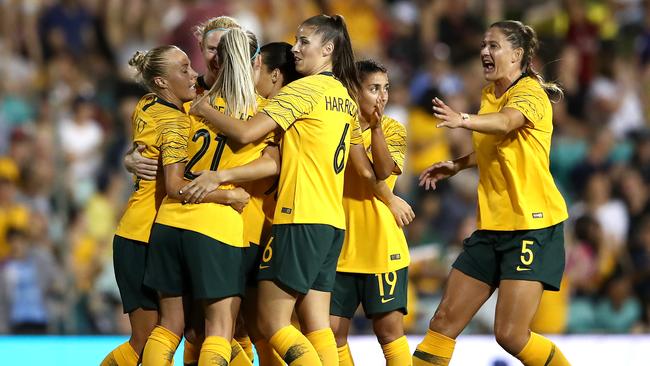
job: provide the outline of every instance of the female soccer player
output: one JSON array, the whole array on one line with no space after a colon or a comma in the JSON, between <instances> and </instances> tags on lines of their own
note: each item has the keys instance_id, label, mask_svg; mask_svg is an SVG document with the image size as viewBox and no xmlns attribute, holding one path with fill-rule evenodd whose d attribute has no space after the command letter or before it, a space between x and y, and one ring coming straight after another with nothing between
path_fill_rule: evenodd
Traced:
<instances>
[{"instance_id":1,"label":"female soccer player","mask_svg":"<svg viewBox=\"0 0 650 366\"><path fill-rule=\"evenodd\" d=\"M144 357L145 364L152 365L165 364L165 357L174 353L184 329L183 294L191 293L193 299L202 302L205 324L205 339L202 344L198 364L202 366L210 364L228 364L231 358L231 344L234 322L244 290L242 271L243 251L243 221L240 214L228 206L214 203L184 204L180 191L187 181L195 178L193 171L207 169L225 169L245 164L260 156L262 148L255 150L259 144L247 145L237 144L199 120L192 119L187 136L190 136L187 159L181 163L164 165L165 175L168 183L167 196L161 205L152 233L152 245L145 275L145 283L161 294L161 324L153 331L145 348ZM238 29L232 29L222 36L219 48L224 47L228 50L227 54L220 53L218 78L207 94L213 108L218 109L231 116L246 120L256 108L252 67L259 68L260 63L256 38ZM218 190L206 196L207 201L211 201L210 196Z\"/></svg>"},{"instance_id":2,"label":"female soccer player","mask_svg":"<svg viewBox=\"0 0 650 366\"><path fill-rule=\"evenodd\" d=\"M151 229L165 191L164 182L157 180L142 180L136 177L135 190L128 203L127 208L118 226L114 241L114 263L116 276L122 299L125 313L129 313L132 331L131 339L109 354L101 365L134 365L138 363L147 339L158 319L156 293L143 286L144 271ZM188 122L188 117L181 109L182 103L191 100L196 94L193 86L196 76L185 53L174 46L161 46L144 53L138 51L128 63L136 68L144 84L152 93L145 95L139 102L133 115L134 144L140 144L145 147L144 154L147 158L168 160L175 159L175 152L166 146L183 143L183 139L178 137L179 132L185 133L184 127ZM233 192L219 192L220 197Z\"/></svg>"},{"instance_id":3,"label":"female soccer player","mask_svg":"<svg viewBox=\"0 0 650 366\"><path fill-rule=\"evenodd\" d=\"M397 196L392 195L392 190L403 165L406 146L406 130L400 123L379 113L375 107L378 98L382 106L387 103L389 84L387 70L376 62L369 60L356 63L361 83L361 92L359 98L360 122L363 133L364 148L372 147L371 157L380 170L387 170L390 177L376 184L384 185L389 194L385 204L375 196L375 186L354 170L347 168L345 175L343 203L347 220L345 239L338 262L335 286L332 295L330 314L331 326L335 334L339 355L339 366L354 365L347 343L350 320L361 302L367 317L372 319L374 331L383 350L388 366L402 366L411 364L411 355L403 329L403 317L406 312L407 302L408 267L410 260L407 243L400 226L413 220L413 213L410 207ZM393 218L394 211L400 212ZM368 174L372 174L372 170L368 169Z\"/></svg>"},{"instance_id":4,"label":"female soccer player","mask_svg":"<svg viewBox=\"0 0 650 366\"><path fill-rule=\"evenodd\" d=\"M191 112L203 116L227 136L241 143L250 143L279 128L284 130L282 145L282 160L277 203L273 221L272 236L264 251L259 270L259 324L262 334L289 365L322 365L339 365L335 340L329 325L329 303L334 281L336 262L342 245L345 222L342 205L343 177L352 135L353 142L360 143L356 104L350 94L356 95L359 88L348 32L342 17L321 15L308 19L300 25L293 49L297 71L305 76L283 88L262 111L244 123L238 123L232 118L211 108L202 100L195 103ZM307 338L290 325L291 315L295 305Z\"/></svg>"},{"instance_id":5,"label":"female soccer player","mask_svg":"<svg viewBox=\"0 0 650 366\"><path fill-rule=\"evenodd\" d=\"M218 72L217 47L222 35L229 29L241 27L236 20L227 16L220 16L211 18L196 26L194 32L197 37L206 68L206 73L197 77L196 90L197 94L202 94L204 91L209 90L216 80ZM135 145L125 156L124 161L126 169L142 179L150 180L155 179L158 169L158 161L155 159L148 159L140 154L144 147Z\"/></svg>"},{"instance_id":6,"label":"female soccer player","mask_svg":"<svg viewBox=\"0 0 650 366\"><path fill-rule=\"evenodd\" d=\"M551 341L529 329L544 290L558 291L564 268L563 222L568 216L565 203L549 171L549 154L553 127L551 103L548 94L561 94L561 90L554 84L545 83L531 65L539 44L534 29L517 21L501 21L491 25L485 34L480 53L485 79L490 82L482 91L481 108L477 115L455 112L437 97L433 101L434 115L441 120L438 127L463 128L473 131L473 153L457 159L433 164L420 175L420 185L435 189L436 182L469 167L477 166L479 170L478 205L478 229L464 243L464 249L453 265L442 300L430 322L428 333L413 355L414 366L447 365L452 355L455 339L494 290L499 287L495 324L495 339L505 350L516 357L525 365L570 365L562 353Z\"/></svg>"},{"instance_id":7,"label":"female soccer player","mask_svg":"<svg viewBox=\"0 0 650 366\"><path fill-rule=\"evenodd\" d=\"M240 343L245 344L249 333L256 349L262 366L272 366L284 364L261 335L257 326L257 287L257 273L262 254L259 250L260 243L266 243L270 234L270 225L275 207L276 177L280 170L279 152L277 146L267 146L259 159L243 166L225 170L196 172L200 176L181 189L187 201L191 203L200 203L204 195L224 183L240 183L251 195L251 200L244 210L243 215L244 221L245 241L251 245L245 249L246 297L243 302L235 333L235 339ZM262 63L256 83L258 96L265 99L275 96L281 87L298 78L290 45L283 42L276 42L261 46L260 51ZM256 177L268 174L268 178L251 182L251 177ZM219 52L228 52L225 48L220 47ZM242 319L242 313L245 320L245 325ZM252 348L250 357L252 362Z\"/></svg>"}]
</instances>

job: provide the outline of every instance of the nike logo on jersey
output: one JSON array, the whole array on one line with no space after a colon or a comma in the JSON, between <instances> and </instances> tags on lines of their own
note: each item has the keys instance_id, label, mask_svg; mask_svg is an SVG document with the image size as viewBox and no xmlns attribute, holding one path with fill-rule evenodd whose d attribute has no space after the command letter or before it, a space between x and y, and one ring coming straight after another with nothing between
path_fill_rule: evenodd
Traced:
<instances>
[{"instance_id":1,"label":"nike logo on jersey","mask_svg":"<svg viewBox=\"0 0 650 366\"><path fill-rule=\"evenodd\" d=\"M522 266L518 266L517 265L516 270L520 272L523 271L530 271L531 269L532 268L520 267Z\"/></svg>"},{"instance_id":2,"label":"nike logo on jersey","mask_svg":"<svg viewBox=\"0 0 650 366\"><path fill-rule=\"evenodd\" d=\"M381 298L382 305L383 304L384 304L389 302L395 299L396 298L391 298L387 299Z\"/></svg>"},{"instance_id":3,"label":"nike logo on jersey","mask_svg":"<svg viewBox=\"0 0 650 366\"><path fill-rule=\"evenodd\" d=\"M268 265L260 265L259 268L260 270L265 269L271 267Z\"/></svg>"}]
</instances>

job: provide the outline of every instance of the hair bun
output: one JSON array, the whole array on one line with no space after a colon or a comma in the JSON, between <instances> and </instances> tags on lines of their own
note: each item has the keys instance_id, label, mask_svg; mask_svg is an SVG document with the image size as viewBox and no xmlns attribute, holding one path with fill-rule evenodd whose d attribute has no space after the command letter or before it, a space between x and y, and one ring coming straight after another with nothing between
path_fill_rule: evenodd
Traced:
<instances>
[{"instance_id":1,"label":"hair bun","mask_svg":"<svg viewBox=\"0 0 650 366\"><path fill-rule=\"evenodd\" d=\"M133 55L128 62L129 65L134 67L140 72L142 72L146 59L147 53L142 51L136 51Z\"/></svg>"}]
</instances>

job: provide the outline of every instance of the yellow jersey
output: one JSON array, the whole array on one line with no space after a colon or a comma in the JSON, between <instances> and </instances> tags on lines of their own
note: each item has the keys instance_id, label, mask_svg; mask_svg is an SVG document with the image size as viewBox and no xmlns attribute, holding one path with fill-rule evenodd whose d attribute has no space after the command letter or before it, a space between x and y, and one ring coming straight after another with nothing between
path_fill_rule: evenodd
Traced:
<instances>
[{"instance_id":1,"label":"yellow jersey","mask_svg":"<svg viewBox=\"0 0 650 366\"><path fill-rule=\"evenodd\" d=\"M165 197L160 208L156 222L161 224L197 232L231 246L242 247L248 246L248 242L244 242L244 225L242 217L237 211L230 206L216 203L184 204L177 200ZM235 143L209 125L201 118L190 116L189 138L186 156L187 161L184 177L188 181L197 177L192 173L203 170L215 170L232 168L246 164L258 158L265 146L263 143L268 136L254 143L243 145ZM213 103L213 108L225 113L225 100L221 98L216 98ZM253 114L252 109L248 114L240 116L242 120L251 118ZM185 103L185 109L189 110L190 103ZM229 189L225 185L222 189Z\"/></svg>"},{"instance_id":2,"label":"yellow jersey","mask_svg":"<svg viewBox=\"0 0 650 366\"><path fill-rule=\"evenodd\" d=\"M174 105L153 94L144 95L137 105L132 117L133 144L145 145L145 150L141 153L144 157L170 163L180 162L185 159L189 121L189 116ZM139 242L148 243L152 226L161 203L166 194L164 182L161 174L154 180L148 181L134 177L134 191L130 197L125 211L117 227L116 235Z\"/></svg>"},{"instance_id":3,"label":"yellow jersey","mask_svg":"<svg viewBox=\"0 0 650 366\"><path fill-rule=\"evenodd\" d=\"M344 243L338 260L337 271L341 272L362 273L382 273L391 272L408 266L410 262L408 246L403 231L397 224L389 208L374 195L372 187L358 175L355 169L346 169L345 176L343 203L346 216L346 230ZM392 190L403 167L406 147L406 131L403 125L385 115L380 123L391 155L399 171L394 172L385 181L388 186ZM371 150L371 132L369 128L362 133L364 146L369 158L372 159Z\"/></svg>"},{"instance_id":4,"label":"yellow jersey","mask_svg":"<svg viewBox=\"0 0 650 366\"><path fill-rule=\"evenodd\" d=\"M350 142L358 144L362 142L357 113L357 105L341 82L334 77L332 73L327 72L302 78L283 87L262 111L268 115L285 131L281 145L282 161L277 202L272 224L325 224L345 230L345 217L342 204L344 172L349 152Z\"/></svg>"},{"instance_id":5,"label":"yellow jersey","mask_svg":"<svg viewBox=\"0 0 650 366\"><path fill-rule=\"evenodd\" d=\"M549 157L553 127L551 103L546 93L537 80L530 77L522 77L499 98L494 95L494 84L489 85L483 89L479 114L499 112L504 108L512 108L521 112L527 120L525 125L505 135L496 135L473 132L473 144L479 172L478 201L478 229L507 231L537 229L548 227L563 221L568 217L565 201L557 188L549 170Z\"/></svg>"},{"instance_id":6,"label":"yellow jersey","mask_svg":"<svg viewBox=\"0 0 650 366\"><path fill-rule=\"evenodd\" d=\"M270 229L275 208L275 194L277 191L277 185L278 177L274 176L240 184L250 195L249 203L245 207L242 213L244 224L244 242L249 244L260 245L270 233ZM270 132L260 143L252 144L251 148L246 151L251 155L251 161L260 157L263 151L267 146L274 145L279 145L279 137L274 132ZM258 95L257 100L258 111L266 105L268 100Z\"/></svg>"}]
</instances>

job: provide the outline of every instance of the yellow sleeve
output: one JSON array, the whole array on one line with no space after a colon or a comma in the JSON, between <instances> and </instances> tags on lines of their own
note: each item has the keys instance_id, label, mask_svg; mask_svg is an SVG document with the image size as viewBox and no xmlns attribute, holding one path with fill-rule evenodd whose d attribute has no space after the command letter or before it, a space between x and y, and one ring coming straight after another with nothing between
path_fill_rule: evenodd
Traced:
<instances>
[{"instance_id":1,"label":"yellow sleeve","mask_svg":"<svg viewBox=\"0 0 650 366\"><path fill-rule=\"evenodd\" d=\"M512 108L520 111L533 127L539 127L539 123L543 120L546 109L545 107L548 96L535 80L535 85L530 82L524 83L521 82L514 86L512 92L503 108Z\"/></svg>"},{"instance_id":2,"label":"yellow sleeve","mask_svg":"<svg viewBox=\"0 0 650 366\"><path fill-rule=\"evenodd\" d=\"M186 162L188 159L188 143L190 127L190 123L189 116L178 113L171 115L160 116L156 124L156 128L160 141L160 147L163 166L178 163Z\"/></svg>"},{"instance_id":3,"label":"yellow sleeve","mask_svg":"<svg viewBox=\"0 0 650 366\"><path fill-rule=\"evenodd\" d=\"M360 125L358 112L352 120L350 143L356 145L363 145L363 141L362 132Z\"/></svg>"},{"instance_id":4,"label":"yellow sleeve","mask_svg":"<svg viewBox=\"0 0 650 366\"><path fill-rule=\"evenodd\" d=\"M406 130L404 126L398 122L391 119L386 128L384 134L388 149L391 156L399 169L400 173L403 169L407 145L406 142Z\"/></svg>"},{"instance_id":5,"label":"yellow sleeve","mask_svg":"<svg viewBox=\"0 0 650 366\"><path fill-rule=\"evenodd\" d=\"M322 88L315 87L313 83L308 83L300 79L283 87L275 97L269 100L267 104L261 111L265 113L270 117L284 130L288 130L296 120L312 112L318 103L322 92Z\"/></svg>"}]
</instances>

